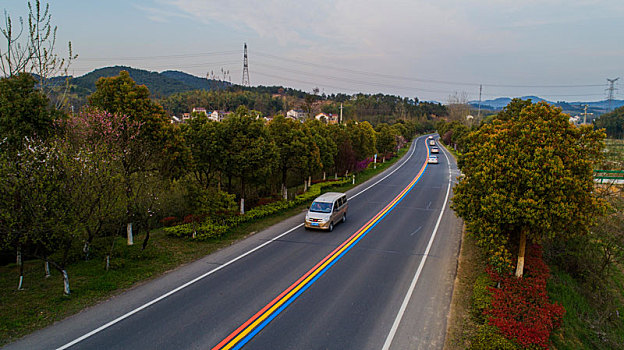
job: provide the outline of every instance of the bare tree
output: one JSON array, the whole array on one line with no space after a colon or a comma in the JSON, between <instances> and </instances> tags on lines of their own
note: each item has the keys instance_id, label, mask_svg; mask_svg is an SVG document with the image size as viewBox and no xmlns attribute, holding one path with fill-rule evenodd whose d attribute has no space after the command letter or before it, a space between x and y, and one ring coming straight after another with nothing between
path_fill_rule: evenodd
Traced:
<instances>
[{"instance_id":1,"label":"bare tree","mask_svg":"<svg viewBox=\"0 0 624 350\"><path fill-rule=\"evenodd\" d=\"M456 92L448 96L448 103L447 108L450 120L455 121L466 122L466 118L470 113L470 106L468 102L468 96L466 92Z\"/></svg>"},{"instance_id":2,"label":"bare tree","mask_svg":"<svg viewBox=\"0 0 624 350\"><path fill-rule=\"evenodd\" d=\"M24 27L23 18L19 16L19 22L20 26L18 32L14 32L11 18L8 14L6 10L4 10L4 27L0 29L0 31L7 41L7 45L5 50L0 49L0 69L2 70L3 76L8 77L15 75L25 70L31 57L31 53L27 44L25 45L20 42L20 37L22 36Z\"/></svg>"},{"instance_id":3,"label":"bare tree","mask_svg":"<svg viewBox=\"0 0 624 350\"><path fill-rule=\"evenodd\" d=\"M38 88L48 96L57 108L63 108L66 104L66 96L69 86L69 76L68 71L71 64L78 56L73 54L71 42L68 43L68 58L59 57L55 52L57 26L52 26L51 15L47 2L42 8L41 1L37 0L33 3L28 1L28 37L23 37L24 31L24 18L19 17L20 28L18 33L14 31L10 15L5 10L4 14L5 20L4 28L0 28L0 31L7 41L7 47L4 52L0 51L0 64L4 76L9 77L24 72L34 74L39 81ZM50 84L50 78L61 74L66 78L63 84Z\"/></svg>"}]
</instances>

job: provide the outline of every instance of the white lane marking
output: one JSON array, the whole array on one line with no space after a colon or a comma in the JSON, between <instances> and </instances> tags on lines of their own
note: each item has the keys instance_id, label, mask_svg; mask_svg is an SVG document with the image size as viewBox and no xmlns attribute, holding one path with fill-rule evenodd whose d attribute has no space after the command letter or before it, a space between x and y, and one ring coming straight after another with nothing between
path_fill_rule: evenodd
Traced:
<instances>
[{"instance_id":1,"label":"white lane marking","mask_svg":"<svg viewBox=\"0 0 624 350\"><path fill-rule=\"evenodd\" d=\"M412 236L416 233L420 231L422 228L422 226L419 226L415 231L410 234L410 236Z\"/></svg>"},{"instance_id":2,"label":"white lane marking","mask_svg":"<svg viewBox=\"0 0 624 350\"><path fill-rule=\"evenodd\" d=\"M449 180L446 195L443 206L427 246L422 259L420 263L408 290L390 331L382 348L382 350L388 350L390 347L406 309L408 305L423 268L436 235L440 223L445 210L450 192L452 176L451 174L450 162L445 150L444 154L447 160L449 175Z\"/></svg>"},{"instance_id":3,"label":"white lane marking","mask_svg":"<svg viewBox=\"0 0 624 350\"><path fill-rule=\"evenodd\" d=\"M303 223L296 226L268 241L254 248L223 264L168 292L128 312L82 336L56 349L59 350L64 350L119 322L140 311L191 285L229 265L256 251L277 240L290 233L296 229L302 227ZM391 172L378 181L349 198L353 198L374 186L395 172L405 164L412 156L416 147L415 144L408 158Z\"/></svg>"}]
</instances>

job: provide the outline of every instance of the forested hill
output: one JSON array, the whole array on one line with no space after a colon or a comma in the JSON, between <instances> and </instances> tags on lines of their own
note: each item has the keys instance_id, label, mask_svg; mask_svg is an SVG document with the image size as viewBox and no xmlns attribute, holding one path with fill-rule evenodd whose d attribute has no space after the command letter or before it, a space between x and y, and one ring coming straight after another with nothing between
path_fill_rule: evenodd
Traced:
<instances>
[{"instance_id":1,"label":"forested hill","mask_svg":"<svg viewBox=\"0 0 624 350\"><path fill-rule=\"evenodd\" d=\"M196 90L207 90L225 87L231 85L230 83L202 78L178 71L153 72L125 66L116 66L97 69L80 77L71 78L72 91L79 96L86 96L95 91L95 84L98 79L102 77L110 77L119 75L119 72L123 70L127 71L132 79L138 84L147 86L153 97L165 97L175 93Z\"/></svg>"}]
</instances>

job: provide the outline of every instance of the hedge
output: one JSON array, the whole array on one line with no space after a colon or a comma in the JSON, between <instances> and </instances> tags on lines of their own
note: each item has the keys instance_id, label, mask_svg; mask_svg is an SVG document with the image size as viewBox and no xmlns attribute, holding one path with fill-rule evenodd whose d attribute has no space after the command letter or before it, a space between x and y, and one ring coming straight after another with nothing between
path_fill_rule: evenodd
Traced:
<instances>
[{"instance_id":1,"label":"hedge","mask_svg":"<svg viewBox=\"0 0 624 350\"><path fill-rule=\"evenodd\" d=\"M291 201L282 200L257 207L250 210L243 215L237 215L226 218L222 223L215 223L208 220L198 225L196 237L192 238L193 232L193 225L190 223L164 228L165 233L170 236L184 238L190 238L197 240L203 240L220 237L226 234L232 228L236 227L241 224L266 217L297 206L304 203L309 202L321 194L322 190L329 187L340 186L347 184L351 182L351 178L345 178L340 180L323 182L312 185L307 192L297 196Z\"/></svg>"}]
</instances>

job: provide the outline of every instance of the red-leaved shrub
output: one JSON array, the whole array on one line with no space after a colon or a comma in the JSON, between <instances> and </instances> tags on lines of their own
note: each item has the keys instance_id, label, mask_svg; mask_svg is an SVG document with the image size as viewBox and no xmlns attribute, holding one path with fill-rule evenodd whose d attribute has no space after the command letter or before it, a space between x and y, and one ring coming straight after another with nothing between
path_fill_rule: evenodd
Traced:
<instances>
[{"instance_id":1,"label":"red-leaved shrub","mask_svg":"<svg viewBox=\"0 0 624 350\"><path fill-rule=\"evenodd\" d=\"M560 325L565 311L559 303L550 303L547 293L546 284L549 277L549 268L542 259L542 251L540 246L533 245L525 259L524 278L517 278L512 274L500 274L488 266L487 271L494 281L500 281L500 288L490 287L492 295L492 304L490 308L485 310L489 324L497 327L506 338L514 340L519 344L525 347L536 345L547 350L551 332Z\"/></svg>"},{"instance_id":2,"label":"red-leaved shrub","mask_svg":"<svg viewBox=\"0 0 624 350\"><path fill-rule=\"evenodd\" d=\"M179 223L179 219L178 218L174 216L169 216L171 217L166 217L160 220L164 227L170 227Z\"/></svg>"}]
</instances>

